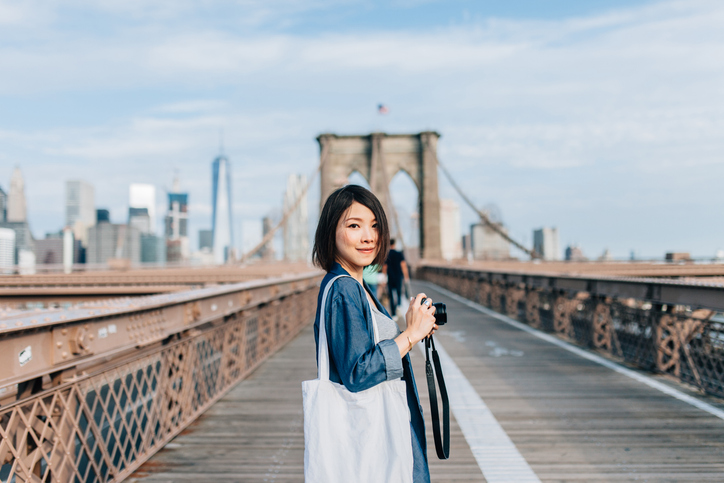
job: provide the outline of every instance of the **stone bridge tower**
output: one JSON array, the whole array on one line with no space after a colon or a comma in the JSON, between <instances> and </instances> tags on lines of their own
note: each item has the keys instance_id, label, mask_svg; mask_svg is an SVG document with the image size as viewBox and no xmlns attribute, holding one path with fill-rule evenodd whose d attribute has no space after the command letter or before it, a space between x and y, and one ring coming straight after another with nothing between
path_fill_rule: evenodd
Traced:
<instances>
[{"instance_id":1,"label":"stone bridge tower","mask_svg":"<svg viewBox=\"0 0 724 483\"><path fill-rule=\"evenodd\" d=\"M419 194L420 234L420 257L428 259L441 259L440 213L437 170L437 144L440 134L428 131L417 134L391 135L380 133L359 136L355 135L341 136L333 134L322 134L317 138L324 163L321 170L321 189L320 210L329 195L336 189L343 186L352 172L357 171L365 177L373 191L384 205L391 224L392 220L388 197L388 186L393 177L401 170L406 172L416 185Z\"/></svg>"}]
</instances>

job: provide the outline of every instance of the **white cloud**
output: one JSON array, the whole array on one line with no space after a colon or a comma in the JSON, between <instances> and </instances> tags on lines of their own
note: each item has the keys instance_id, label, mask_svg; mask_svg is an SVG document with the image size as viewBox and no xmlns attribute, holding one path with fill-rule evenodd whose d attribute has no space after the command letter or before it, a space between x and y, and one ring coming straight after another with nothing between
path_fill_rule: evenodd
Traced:
<instances>
[{"instance_id":1,"label":"white cloud","mask_svg":"<svg viewBox=\"0 0 724 483\"><path fill-rule=\"evenodd\" d=\"M12 3L6 0L0 1L0 25L15 25L23 23L30 15L31 12L22 4Z\"/></svg>"},{"instance_id":2,"label":"white cloud","mask_svg":"<svg viewBox=\"0 0 724 483\"><path fill-rule=\"evenodd\" d=\"M151 112L165 114L195 114L212 112L221 110L228 106L227 102L220 100L212 100L200 99L198 100L193 100L170 103L153 108Z\"/></svg>"},{"instance_id":3,"label":"white cloud","mask_svg":"<svg viewBox=\"0 0 724 483\"><path fill-rule=\"evenodd\" d=\"M714 55L721 52L724 10L716 3L698 1L698 9L674 2L616 12L599 16L558 21L490 21L476 27L453 27L425 32L366 32L322 33L307 36L239 31L232 33L195 26L191 28L162 28L154 32L130 28L120 29L118 35L98 38L98 42L89 42L86 37L59 33L45 42L33 43L21 49L10 47L0 50L0 61L14 74L4 81L5 90L48 89L73 85L148 86L172 81L176 84L228 85L242 76L259 74L294 75L307 82L314 82L319 74L342 75L349 70L407 76L430 75L437 79L453 75L481 76L485 79L500 78L500 69L512 69L513 75L523 69L530 74L573 68L574 75L582 70L609 71L618 67L643 67L629 63L643 61L668 71L674 70L675 65L657 65L674 59L701 68L710 68ZM54 82L49 86L41 72L54 72ZM567 90L578 87L573 79L559 88ZM556 87L544 84L543 89Z\"/></svg>"},{"instance_id":4,"label":"white cloud","mask_svg":"<svg viewBox=\"0 0 724 483\"><path fill-rule=\"evenodd\" d=\"M281 3L247 2L229 8L231 18L246 10L252 18L235 29L217 29L188 13L198 8L191 2L113 2L91 8L98 16L110 11L119 17L107 32L77 31L56 27L67 11L33 4L48 28L0 47L0 63L7 74L0 78L0 97L53 100L66 95L83 102L82 92L104 93L121 98L92 112L92 122L67 113L68 121L40 128L14 127L12 119L2 119L0 160L18 160L60 177L44 181L42 193L33 187L33 206L59 206L51 186L78 166L94 165L84 172L100 181L112 171L114 182L125 183L138 177L170 180L173 169L179 167L195 202L208 198L208 164L215 153L221 128L234 165L238 210L246 216L260 217L279 202L286 172L310 172L318 153L313 137L321 131L364 133L373 130L409 132L431 129L441 130L440 156L463 186L482 202L497 201L514 231L545 223L548 215L567 230L582 230L578 240L587 243L584 224L577 228L578 207L607 203L622 219L637 220L657 239L664 239L664 210L644 216L628 214L626 203L681 204L706 213L714 204L711 179L722 172L724 109L724 4L712 1L665 2L584 17L542 21L491 19L472 25L390 32L353 29L326 30L302 35L261 27L289 19L275 7L317 9L326 2L299 7L285 0ZM122 207L125 189L103 189L112 204ZM387 118L373 117L376 102L387 102L393 110ZM7 17L15 26L31 21L21 10ZM140 100L134 109L121 104L136 91ZM208 217L208 208L198 205L198 224ZM646 180L634 188L625 183L626 178ZM0 15L13 4L2 2ZM611 200L612 191L627 193Z\"/></svg>"}]
</instances>

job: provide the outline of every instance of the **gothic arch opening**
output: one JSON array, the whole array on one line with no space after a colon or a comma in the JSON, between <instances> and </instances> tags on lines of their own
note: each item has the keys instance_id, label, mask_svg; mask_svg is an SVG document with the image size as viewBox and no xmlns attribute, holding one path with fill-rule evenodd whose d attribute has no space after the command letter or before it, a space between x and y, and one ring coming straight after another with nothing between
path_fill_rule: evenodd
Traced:
<instances>
[{"instance_id":1,"label":"gothic arch opening","mask_svg":"<svg viewBox=\"0 0 724 483\"><path fill-rule=\"evenodd\" d=\"M409 174L404 170L399 170L390 181L389 190L392 205L396 214L397 220L395 220L395 213L389 213L390 218L391 232L393 236L400 237L400 230L405 246L406 256L411 257L414 252L419 254L420 234L420 225L419 214L420 196L418 188L416 184ZM395 225L399 223L399 227Z\"/></svg>"},{"instance_id":2,"label":"gothic arch opening","mask_svg":"<svg viewBox=\"0 0 724 483\"><path fill-rule=\"evenodd\" d=\"M347 179L347 184L358 185L370 190L370 186L368 180L357 170L353 170L350 174Z\"/></svg>"}]
</instances>

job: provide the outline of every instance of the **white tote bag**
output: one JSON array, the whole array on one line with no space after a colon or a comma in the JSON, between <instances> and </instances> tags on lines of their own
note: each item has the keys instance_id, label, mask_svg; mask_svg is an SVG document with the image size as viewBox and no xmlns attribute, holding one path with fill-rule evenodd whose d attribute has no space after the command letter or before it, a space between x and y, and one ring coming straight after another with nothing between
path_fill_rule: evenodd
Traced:
<instances>
[{"instance_id":1,"label":"white tote bag","mask_svg":"<svg viewBox=\"0 0 724 483\"><path fill-rule=\"evenodd\" d=\"M413 461L409 410L407 404L405 382L401 380L387 381L361 392L352 393L342 385L329 381L329 356L324 317L327 294L338 276L327 284L323 295L319 329L318 379L302 382L304 418L305 451L304 455L305 479L306 483L412 483ZM375 345L379 342L378 328L373 316L373 322Z\"/></svg>"}]
</instances>

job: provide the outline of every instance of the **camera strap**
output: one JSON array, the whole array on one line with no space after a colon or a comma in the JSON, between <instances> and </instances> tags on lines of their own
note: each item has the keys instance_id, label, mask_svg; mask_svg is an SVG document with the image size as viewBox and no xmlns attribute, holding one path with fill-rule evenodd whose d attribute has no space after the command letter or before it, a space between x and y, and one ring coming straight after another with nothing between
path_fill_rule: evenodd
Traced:
<instances>
[{"instance_id":1,"label":"camera strap","mask_svg":"<svg viewBox=\"0 0 724 483\"><path fill-rule=\"evenodd\" d=\"M439 459L448 459L450 447L449 410L449 401L439 357L434 344L433 335L425 338L426 368L427 384L429 393L435 445L436 451ZM439 387L443 410L442 430L443 434L441 438L440 420L435 380L436 378ZM430 358L430 349L432 349L432 358L434 365L434 373Z\"/></svg>"}]
</instances>

